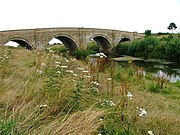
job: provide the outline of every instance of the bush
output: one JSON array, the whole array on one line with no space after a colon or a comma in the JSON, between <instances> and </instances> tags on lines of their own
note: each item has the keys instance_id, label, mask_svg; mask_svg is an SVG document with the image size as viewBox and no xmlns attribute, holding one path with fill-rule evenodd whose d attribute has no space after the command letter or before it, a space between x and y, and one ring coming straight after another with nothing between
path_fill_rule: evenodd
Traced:
<instances>
[{"instance_id":1,"label":"bush","mask_svg":"<svg viewBox=\"0 0 180 135\"><path fill-rule=\"evenodd\" d=\"M152 36L148 36L143 39L135 40L130 42L124 43L119 43L116 48L116 52L120 54L121 55L128 55L132 56L148 58L163 59L180 62L180 39L171 35L167 36L169 37L164 37L160 39L157 38Z\"/></svg>"},{"instance_id":2,"label":"bush","mask_svg":"<svg viewBox=\"0 0 180 135\"><path fill-rule=\"evenodd\" d=\"M74 55L76 55L74 56L78 59L85 60L85 58L89 55L89 51L85 50L76 50Z\"/></svg>"},{"instance_id":3,"label":"bush","mask_svg":"<svg viewBox=\"0 0 180 135\"><path fill-rule=\"evenodd\" d=\"M94 54L99 52L99 45L94 41L93 41L89 43L86 49L87 51L88 49L89 53Z\"/></svg>"}]
</instances>

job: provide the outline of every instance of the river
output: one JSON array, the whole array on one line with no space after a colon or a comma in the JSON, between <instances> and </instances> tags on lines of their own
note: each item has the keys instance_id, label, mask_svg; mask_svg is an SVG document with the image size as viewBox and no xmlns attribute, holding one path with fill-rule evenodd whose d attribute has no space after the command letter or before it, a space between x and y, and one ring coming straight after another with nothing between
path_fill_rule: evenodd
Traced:
<instances>
[{"instance_id":1,"label":"river","mask_svg":"<svg viewBox=\"0 0 180 135\"><path fill-rule=\"evenodd\" d=\"M144 72L145 74L149 72L154 74L155 76L158 75L165 75L166 77L169 81L169 82L174 83L175 83L179 81L180 83L180 64L173 62L172 63L168 62L158 62L142 61L133 61L134 64L139 67L143 67L144 68ZM127 62L120 62L119 60L120 65L124 65L125 63L129 63Z\"/></svg>"}]
</instances>

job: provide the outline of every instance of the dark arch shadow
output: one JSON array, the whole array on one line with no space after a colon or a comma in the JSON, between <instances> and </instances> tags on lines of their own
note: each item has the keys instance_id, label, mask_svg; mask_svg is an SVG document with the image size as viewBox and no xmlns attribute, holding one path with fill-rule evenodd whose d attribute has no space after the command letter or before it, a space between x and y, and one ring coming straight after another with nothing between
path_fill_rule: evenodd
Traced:
<instances>
[{"instance_id":1,"label":"dark arch shadow","mask_svg":"<svg viewBox=\"0 0 180 135\"><path fill-rule=\"evenodd\" d=\"M70 38L66 36L57 36L53 37L61 41L67 49L70 55L73 55L78 48L75 42Z\"/></svg>"},{"instance_id":2,"label":"dark arch shadow","mask_svg":"<svg viewBox=\"0 0 180 135\"><path fill-rule=\"evenodd\" d=\"M107 56L110 52L111 44L105 37L101 36L96 36L92 38L97 42L97 43L100 47L100 52L102 52L106 54Z\"/></svg>"},{"instance_id":3,"label":"dark arch shadow","mask_svg":"<svg viewBox=\"0 0 180 135\"><path fill-rule=\"evenodd\" d=\"M12 41L18 43L20 47L24 47L29 50L32 50L33 49L31 45L27 42L21 39L11 39L13 40L9 40L7 43L10 41Z\"/></svg>"},{"instance_id":4,"label":"dark arch shadow","mask_svg":"<svg viewBox=\"0 0 180 135\"><path fill-rule=\"evenodd\" d=\"M130 38L125 37L123 38L118 42L120 43L124 42L131 41Z\"/></svg>"}]
</instances>

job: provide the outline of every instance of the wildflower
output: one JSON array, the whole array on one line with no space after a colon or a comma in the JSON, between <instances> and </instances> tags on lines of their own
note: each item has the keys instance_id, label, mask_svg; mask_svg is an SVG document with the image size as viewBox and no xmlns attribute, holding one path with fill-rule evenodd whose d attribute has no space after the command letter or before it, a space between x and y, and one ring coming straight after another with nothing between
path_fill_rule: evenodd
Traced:
<instances>
[{"instance_id":1,"label":"wildflower","mask_svg":"<svg viewBox=\"0 0 180 135\"><path fill-rule=\"evenodd\" d=\"M128 91L127 96L129 99L132 99L133 95L129 92Z\"/></svg>"},{"instance_id":2,"label":"wildflower","mask_svg":"<svg viewBox=\"0 0 180 135\"><path fill-rule=\"evenodd\" d=\"M97 88L92 89L97 92L100 90Z\"/></svg>"},{"instance_id":3,"label":"wildflower","mask_svg":"<svg viewBox=\"0 0 180 135\"><path fill-rule=\"evenodd\" d=\"M115 106L114 102L113 101L109 101L109 105L111 106Z\"/></svg>"},{"instance_id":4,"label":"wildflower","mask_svg":"<svg viewBox=\"0 0 180 135\"><path fill-rule=\"evenodd\" d=\"M113 79L111 78L106 79L109 81L110 81Z\"/></svg>"},{"instance_id":5,"label":"wildflower","mask_svg":"<svg viewBox=\"0 0 180 135\"><path fill-rule=\"evenodd\" d=\"M54 53L54 51L49 49L49 53Z\"/></svg>"},{"instance_id":6,"label":"wildflower","mask_svg":"<svg viewBox=\"0 0 180 135\"><path fill-rule=\"evenodd\" d=\"M128 64L132 64L132 61L130 60L129 59Z\"/></svg>"},{"instance_id":7,"label":"wildflower","mask_svg":"<svg viewBox=\"0 0 180 135\"><path fill-rule=\"evenodd\" d=\"M40 105L40 108L48 108L50 107L46 104L42 104L44 105Z\"/></svg>"},{"instance_id":8,"label":"wildflower","mask_svg":"<svg viewBox=\"0 0 180 135\"><path fill-rule=\"evenodd\" d=\"M100 133L98 133L98 135L103 135Z\"/></svg>"},{"instance_id":9,"label":"wildflower","mask_svg":"<svg viewBox=\"0 0 180 135\"><path fill-rule=\"evenodd\" d=\"M84 68L76 68L79 70L84 70Z\"/></svg>"},{"instance_id":10,"label":"wildflower","mask_svg":"<svg viewBox=\"0 0 180 135\"><path fill-rule=\"evenodd\" d=\"M145 109L144 108L140 108L139 111L139 116L143 116L148 114L147 113Z\"/></svg>"},{"instance_id":11,"label":"wildflower","mask_svg":"<svg viewBox=\"0 0 180 135\"><path fill-rule=\"evenodd\" d=\"M71 58L71 61L78 61L74 58Z\"/></svg>"},{"instance_id":12,"label":"wildflower","mask_svg":"<svg viewBox=\"0 0 180 135\"><path fill-rule=\"evenodd\" d=\"M75 76L77 76L77 74L72 74Z\"/></svg>"},{"instance_id":13,"label":"wildflower","mask_svg":"<svg viewBox=\"0 0 180 135\"><path fill-rule=\"evenodd\" d=\"M84 73L88 73L90 71L85 70L81 71Z\"/></svg>"},{"instance_id":14,"label":"wildflower","mask_svg":"<svg viewBox=\"0 0 180 135\"><path fill-rule=\"evenodd\" d=\"M10 58L6 55L4 55L5 59L6 59Z\"/></svg>"},{"instance_id":15,"label":"wildflower","mask_svg":"<svg viewBox=\"0 0 180 135\"><path fill-rule=\"evenodd\" d=\"M60 64L60 62L56 61L55 62L56 64Z\"/></svg>"},{"instance_id":16,"label":"wildflower","mask_svg":"<svg viewBox=\"0 0 180 135\"><path fill-rule=\"evenodd\" d=\"M93 84L97 86L99 86L99 83L94 81L92 81L91 84Z\"/></svg>"},{"instance_id":17,"label":"wildflower","mask_svg":"<svg viewBox=\"0 0 180 135\"><path fill-rule=\"evenodd\" d=\"M68 66L59 66L62 68L68 68Z\"/></svg>"},{"instance_id":18,"label":"wildflower","mask_svg":"<svg viewBox=\"0 0 180 135\"><path fill-rule=\"evenodd\" d=\"M62 72L58 71L55 73L62 74L60 73Z\"/></svg>"},{"instance_id":19,"label":"wildflower","mask_svg":"<svg viewBox=\"0 0 180 135\"><path fill-rule=\"evenodd\" d=\"M38 74L41 75L42 74L42 70L37 70Z\"/></svg>"},{"instance_id":20,"label":"wildflower","mask_svg":"<svg viewBox=\"0 0 180 135\"><path fill-rule=\"evenodd\" d=\"M69 60L65 58L65 62L68 63L69 61Z\"/></svg>"},{"instance_id":21,"label":"wildflower","mask_svg":"<svg viewBox=\"0 0 180 135\"><path fill-rule=\"evenodd\" d=\"M155 134L151 131L148 131L148 133L149 135L153 135Z\"/></svg>"},{"instance_id":22,"label":"wildflower","mask_svg":"<svg viewBox=\"0 0 180 135\"><path fill-rule=\"evenodd\" d=\"M47 65L45 63L41 63L41 67L45 67Z\"/></svg>"},{"instance_id":23,"label":"wildflower","mask_svg":"<svg viewBox=\"0 0 180 135\"><path fill-rule=\"evenodd\" d=\"M72 70L68 70L65 72L74 74L74 71Z\"/></svg>"}]
</instances>

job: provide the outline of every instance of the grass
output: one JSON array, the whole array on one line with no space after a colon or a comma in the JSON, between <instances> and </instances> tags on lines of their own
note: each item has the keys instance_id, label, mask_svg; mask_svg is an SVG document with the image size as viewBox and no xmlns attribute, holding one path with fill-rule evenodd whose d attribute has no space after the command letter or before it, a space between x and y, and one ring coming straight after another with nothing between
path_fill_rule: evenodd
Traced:
<instances>
[{"instance_id":1,"label":"grass","mask_svg":"<svg viewBox=\"0 0 180 135\"><path fill-rule=\"evenodd\" d=\"M79 61L70 57L65 57L52 52L44 52L30 51L20 48L15 48L1 47L0 50L0 134L5 135L24 135L28 134L37 135L83 135L141 135L148 134L148 131L152 131L155 135L159 134L166 135L178 135L180 132L180 92L179 82L172 84L167 82L162 88L158 87L157 81L149 74L146 76L138 75L137 72L139 69L130 63L128 67L121 67L113 63L113 66L107 66L103 72L99 72L96 70L91 70L88 63L83 61ZM139 117L139 108L144 108L148 114ZM131 92L133 96L131 100L127 96L127 92Z\"/></svg>"}]
</instances>

